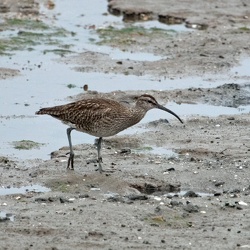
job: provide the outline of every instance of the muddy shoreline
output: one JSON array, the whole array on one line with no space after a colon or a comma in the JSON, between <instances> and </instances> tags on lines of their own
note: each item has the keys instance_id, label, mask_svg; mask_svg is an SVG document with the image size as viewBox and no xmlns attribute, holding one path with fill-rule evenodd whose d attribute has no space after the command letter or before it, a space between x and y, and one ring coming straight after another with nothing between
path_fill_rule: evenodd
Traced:
<instances>
[{"instance_id":1,"label":"muddy shoreline","mask_svg":"<svg viewBox=\"0 0 250 250\"><path fill-rule=\"evenodd\" d=\"M96 145L87 143L75 144L74 140L79 134L75 131L73 138L75 156L75 171L67 171L68 148L67 144L51 153L51 159L17 159L8 155L0 154L0 249L118 249L228 249L250 249L250 177L249 173L250 155L250 117L247 108L250 103L250 76L247 72L243 75L229 71L243 58L248 58L250 53L249 38L250 12L248 3L231 0L216 1L204 3L200 1L169 1L168 7L164 0L150 1L117 1L107 1L107 10L116 15L120 15L128 25L118 32L115 25L111 28L106 24L101 28L89 25L84 29L92 29L94 34L99 36L99 40L95 41L100 47L107 46L131 53L151 53L155 56L160 56L159 60L146 60L114 59L107 53L90 50L85 50L67 54L73 48L64 46L60 52L64 56L55 60L80 74L98 72L108 74L153 77L157 79L172 78L175 85L175 80L199 76L207 79L212 75L226 79L218 87L201 87L197 85L188 88L165 90L146 90L165 106L172 102L188 109L195 108L187 105L211 105L214 109L209 116L189 113L181 116L183 124L163 113L157 113L157 118L152 121L140 124L132 132L104 139L103 153L103 168L109 172L101 174L97 172L96 153ZM0 6L0 15L4 19L10 16L35 19L43 18L35 1L18 1L18 6L11 0ZM103 96L113 99L134 102L134 97L146 92L141 90L116 91L101 93L93 89L86 91L81 90L78 95L69 96L68 101ZM170 33L156 29L140 29L129 26L131 21L159 20L163 22L177 22L190 27L190 31ZM0 80L16 79L27 72L22 69L0 67ZM213 115L221 107L243 110L241 113ZM52 0L40 3L47 8L54 8ZM1 122L12 117L1 116ZM53 29L54 34L58 35L59 29ZM43 63L33 66L43 68ZM2 195L7 190L13 194Z\"/></svg>"}]
</instances>

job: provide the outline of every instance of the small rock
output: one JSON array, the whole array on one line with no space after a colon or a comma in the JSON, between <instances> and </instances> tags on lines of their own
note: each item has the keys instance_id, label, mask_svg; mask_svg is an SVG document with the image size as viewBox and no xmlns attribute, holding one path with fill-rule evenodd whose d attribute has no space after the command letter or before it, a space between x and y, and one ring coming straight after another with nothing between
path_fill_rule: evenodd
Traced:
<instances>
[{"instance_id":1,"label":"small rock","mask_svg":"<svg viewBox=\"0 0 250 250\"><path fill-rule=\"evenodd\" d=\"M236 188L234 189L229 191L229 193L240 193L241 191L242 190Z\"/></svg>"},{"instance_id":2,"label":"small rock","mask_svg":"<svg viewBox=\"0 0 250 250\"><path fill-rule=\"evenodd\" d=\"M32 172L28 175L33 178L34 178L38 176L38 172L36 171Z\"/></svg>"},{"instance_id":3,"label":"small rock","mask_svg":"<svg viewBox=\"0 0 250 250\"><path fill-rule=\"evenodd\" d=\"M248 206L248 204L243 201L239 201L238 204L244 206Z\"/></svg>"},{"instance_id":4,"label":"small rock","mask_svg":"<svg viewBox=\"0 0 250 250\"><path fill-rule=\"evenodd\" d=\"M224 185L226 183L223 181L216 181L214 184L216 187Z\"/></svg>"},{"instance_id":5,"label":"small rock","mask_svg":"<svg viewBox=\"0 0 250 250\"><path fill-rule=\"evenodd\" d=\"M11 220L10 219L7 215L3 213L4 214L0 214L0 222L3 222Z\"/></svg>"},{"instance_id":6,"label":"small rock","mask_svg":"<svg viewBox=\"0 0 250 250\"><path fill-rule=\"evenodd\" d=\"M213 196L221 196L223 194L219 192L217 192L213 194L215 195Z\"/></svg>"},{"instance_id":7,"label":"small rock","mask_svg":"<svg viewBox=\"0 0 250 250\"><path fill-rule=\"evenodd\" d=\"M48 201L48 198L38 197L39 198L35 198L35 202L43 202L43 203Z\"/></svg>"},{"instance_id":8,"label":"small rock","mask_svg":"<svg viewBox=\"0 0 250 250\"><path fill-rule=\"evenodd\" d=\"M120 154L131 154L131 149L129 148L124 148L120 150Z\"/></svg>"},{"instance_id":9,"label":"small rock","mask_svg":"<svg viewBox=\"0 0 250 250\"><path fill-rule=\"evenodd\" d=\"M89 198L89 195L87 194L81 194L80 193L79 198Z\"/></svg>"},{"instance_id":10,"label":"small rock","mask_svg":"<svg viewBox=\"0 0 250 250\"><path fill-rule=\"evenodd\" d=\"M177 206L181 206L184 204L182 202L174 200L171 200L170 203L170 205L174 207Z\"/></svg>"},{"instance_id":11,"label":"small rock","mask_svg":"<svg viewBox=\"0 0 250 250\"><path fill-rule=\"evenodd\" d=\"M183 206L183 208L186 212L190 213L194 213L199 212L199 207L196 205L191 204L193 203L188 203L188 204Z\"/></svg>"},{"instance_id":12,"label":"small rock","mask_svg":"<svg viewBox=\"0 0 250 250\"><path fill-rule=\"evenodd\" d=\"M90 188L91 191L100 191L100 188L92 187L94 188Z\"/></svg>"},{"instance_id":13,"label":"small rock","mask_svg":"<svg viewBox=\"0 0 250 250\"><path fill-rule=\"evenodd\" d=\"M63 197L60 197L59 199L61 203L73 203L73 201L70 201L70 200Z\"/></svg>"},{"instance_id":14,"label":"small rock","mask_svg":"<svg viewBox=\"0 0 250 250\"><path fill-rule=\"evenodd\" d=\"M175 171L175 168L172 167L170 168L167 169L168 172Z\"/></svg>"},{"instance_id":15,"label":"small rock","mask_svg":"<svg viewBox=\"0 0 250 250\"><path fill-rule=\"evenodd\" d=\"M235 208L236 206L237 205L227 202L225 204L226 207Z\"/></svg>"},{"instance_id":16,"label":"small rock","mask_svg":"<svg viewBox=\"0 0 250 250\"><path fill-rule=\"evenodd\" d=\"M238 248L250 249L250 245L243 245Z\"/></svg>"},{"instance_id":17,"label":"small rock","mask_svg":"<svg viewBox=\"0 0 250 250\"><path fill-rule=\"evenodd\" d=\"M182 196L185 197L198 197L200 196L193 191L188 191Z\"/></svg>"},{"instance_id":18,"label":"small rock","mask_svg":"<svg viewBox=\"0 0 250 250\"><path fill-rule=\"evenodd\" d=\"M131 195L126 196L127 198L134 201L135 200L148 200L148 196L144 195L131 194Z\"/></svg>"},{"instance_id":19,"label":"small rock","mask_svg":"<svg viewBox=\"0 0 250 250\"><path fill-rule=\"evenodd\" d=\"M112 202L124 202L124 199L120 196L111 196L107 198L107 201Z\"/></svg>"},{"instance_id":20,"label":"small rock","mask_svg":"<svg viewBox=\"0 0 250 250\"><path fill-rule=\"evenodd\" d=\"M163 199L157 196L156 197L155 195L154 200L159 201L161 201Z\"/></svg>"}]
</instances>

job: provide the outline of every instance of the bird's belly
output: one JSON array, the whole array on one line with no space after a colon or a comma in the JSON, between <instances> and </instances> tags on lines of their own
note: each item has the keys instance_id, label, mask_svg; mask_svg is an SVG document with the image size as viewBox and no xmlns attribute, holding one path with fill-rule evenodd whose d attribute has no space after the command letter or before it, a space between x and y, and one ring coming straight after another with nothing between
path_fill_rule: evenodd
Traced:
<instances>
[{"instance_id":1,"label":"bird's belly","mask_svg":"<svg viewBox=\"0 0 250 250\"><path fill-rule=\"evenodd\" d=\"M106 137L113 136L124 130L129 127L133 125L132 124L130 125L122 123L115 123L115 122L112 124L107 124L109 125L102 124L99 126L94 126L90 127L84 126L75 127L75 129L82 132L87 133L96 137Z\"/></svg>"},{"instance_id":2,"label":"bird's belly","mask_svg":"<svg viewBox=\"0 0 250 250\"><path fill-rule=\"evenodd\" d=\"M119 119L113 120L109 119L109 121L106 117L106 119L101 119L95 122L86 122L77 124L69 123L65 123L78 131L86 133L92 135L96 137L107 137L115 135L124 130L132 126L137 123L141 119L135 120L137 119Z\"/></svg>"},{"instance_id":3,"label":"bird's belly","mask_svg":"<svg viewBox=\"0 0 250 250\"><path fill-rule=\"evenodd\" d=\"M123 130L116 131L118 130L114 131L109 129L98 129L88 130L81 128L74 128L78 131L89 134L96 137L107 137L115 135L121 131Z\"/></svg>"}]
</instances>

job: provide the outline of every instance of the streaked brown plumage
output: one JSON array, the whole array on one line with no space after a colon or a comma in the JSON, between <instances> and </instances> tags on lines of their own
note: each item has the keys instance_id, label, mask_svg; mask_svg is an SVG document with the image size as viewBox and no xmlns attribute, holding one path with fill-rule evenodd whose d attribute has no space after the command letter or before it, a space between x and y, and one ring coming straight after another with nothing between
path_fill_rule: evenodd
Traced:
<instances>
[{"instance_id":1,"label":"streaked brown plumage","mask_svg":"<svg viewBox=\"0 0 250 250\"><path fill-rule=\"evenodd\" d=\"M137 123L143 118L148 110L155 108L163 110L170 113L179 119L180 122L183 123L181 119L172 111L160 105L152 96L144 94L138 97L135 106L131 108L127 107L116 101L102 98L90 99L85 99L64 105L57 106L53 107L43 108L36 112L36 114L47 114L62 121L64 123L68 125L67 133L70 149L70 156L68 162L67 169L74 169L74 155L72 147L71 138L70 134L73 129L90 134L99 138L97 145L99 167L99 171L102 172L102 167L101 165L102 159L100 154L102 137L112 136Z\"/></svg>"}]
</instances>

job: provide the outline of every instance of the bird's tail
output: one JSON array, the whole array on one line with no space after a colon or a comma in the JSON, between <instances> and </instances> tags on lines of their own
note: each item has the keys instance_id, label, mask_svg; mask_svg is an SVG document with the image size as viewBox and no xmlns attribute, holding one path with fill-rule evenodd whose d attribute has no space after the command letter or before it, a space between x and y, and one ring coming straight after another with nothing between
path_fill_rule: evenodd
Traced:
<instances>
[{"instance_id":1,"label":"bird's tail","mask_svg":"<svg viewBox=\"0 0 250 250\"><path fill-rule=\"evenodd\" d=\"M57 111L56 107L49 107L47 108L43 108L36 112L34 113L37 115L41 115L45 114L52 115L57 115L58 113L58 109Z\"/></svg>"}]
</instances>

